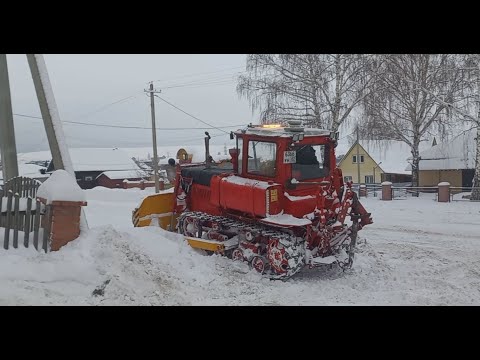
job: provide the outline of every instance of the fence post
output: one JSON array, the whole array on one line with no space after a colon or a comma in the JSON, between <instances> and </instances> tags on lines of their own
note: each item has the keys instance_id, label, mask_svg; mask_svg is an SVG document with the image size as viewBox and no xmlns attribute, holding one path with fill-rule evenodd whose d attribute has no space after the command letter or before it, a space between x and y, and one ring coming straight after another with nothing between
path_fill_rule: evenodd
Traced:
<instances>
[{"instance_id":1,"label":"fence post","mask_svg":"<svg viewBox=\"0 0 480 360\"><path fill-rule=\"evenodd\" d=\"M387 181L383 182L382 181L381 187L382 185L382 200L387 201L393 200L392 199L392 183Z\"/></svg>"},{"instance_id":2,"label":"fence post","mask_svg":"<svg viewBox=\"0 0 480 360\"><path fill-rule=\"evenodd\" d=\"M12 216L11 211L12 213L12 208L13 192L9 189L7 193L8 194L7 201L7 205L6 212L7 210L6 219L5 229L4 240L4 249L8 250L9 248L9 242L11 226L11 222Z\"/></svg>"},{"instance_id":3,"label":"fence post","mask_svg":"<svg viewBox=\"0 0 480 360\"><path fill-rule=\"evenodd\" d=\"M48 222L44 227L44 231L49 232L50 242L51 242L50 249L52 251L56 251L69 242L76 239L80 234L80 221L81 207L87 205L87 202L77 201L54 201L47 206L47 214L46 218ZM46 204L45 199L39 198L42 203Z\"/></svg>"},{"instance_id":4,"label":"fence post","mask_svg":"<svg viewBox=\"0 0 480 360\"><path fill-rule=\"evenodd\" d=\"M450 183L448 182L442 182L438 184L438 202L450 202Z\"/></svg>"},{"instance_id":5,"label":"fence post","mask_svg":"<svg viewBox=\"0 0 480 360\"><path fill-rule=\"evenodd\" d=\"M46 222L44 225L44 233L46 230L48 236L44 241L44 249L47 251L46 241L50 240L50 251L56 251L69 242L76 239L80 234L80 225L81 207L87 205L83 191L79 186L74 177L64 170L57 170L38 188L37 199L46 205Z\"/></svg>"}]
</instances>

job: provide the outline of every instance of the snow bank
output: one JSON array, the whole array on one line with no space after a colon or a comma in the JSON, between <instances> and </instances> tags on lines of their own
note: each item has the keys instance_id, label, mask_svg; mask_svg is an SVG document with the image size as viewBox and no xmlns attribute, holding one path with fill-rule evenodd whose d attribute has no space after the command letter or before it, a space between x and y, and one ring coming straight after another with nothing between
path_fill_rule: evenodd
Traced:
<instances>
[{"instance_id":1,"label":"snow bank","mask_svg":"<svg viewBox=\"0 0 480 360\"><path fill-rule=\"evenodd\" d=\"M344 272L336 268L304 269L286 282L268 280L258 275L244 263L238 263L221 256L209 256L188 246L179 234L167 232L157 227L132 228L131 212L146 190L133 189L127 190L96 188L84 192L90 205L85 209L92 228L57 252L45 254L31 249L4 250L0 245L0 305L256 305L298 305L480 305L478 269L480 254L480 226L478 222L480 204L467 201L446 203L439 206L434 200L435 194L423 194L418 198L387 202L371 197L362 199L362 203L372 216L375 223L364 228L359 234L353 270Z\"/></svg>"},{"instance_id":2,"label":"snow bank","mask_svg":"<svg viewBox=\"0 0 480 360\"><path fill-rule=\"evenodd\" d=\"M38 189L37 196L46 199L48 205L53 201L71 201L76 202L85 201L86 199L84 192L78 185L74 177L72 177L66 170L56 170Z\"/></svg>"}]
</instances>

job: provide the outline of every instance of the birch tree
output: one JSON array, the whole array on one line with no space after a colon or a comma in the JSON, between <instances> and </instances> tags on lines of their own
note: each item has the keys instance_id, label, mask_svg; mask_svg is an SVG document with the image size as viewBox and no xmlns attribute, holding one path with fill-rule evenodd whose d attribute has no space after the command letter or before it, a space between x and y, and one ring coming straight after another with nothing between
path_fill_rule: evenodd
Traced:
<instances>
[{"instance_id":1,"label":"birch tree","mask_svg":"<svg viewBox=\"0 0 480 360\"><path fill-rule=\"evenodd\" d=\"M475 129L476 127L476 144L475 167L474 175L472 185L473 187L471 195L471 200L480 200L480 54L474 54L466 57L466 63L465 70L469 76L467 77L466 88L471 93L469 98L474 100L472 101L467 101L465 111L464 111L453 104L448 104L451 108L455 110L463 116L464 120L472 124ZM472 106L473 103L476 106Z\"/></svg>"},{"instance_id":2,"label":"birch tree","mask_svg":"<svg viewBox=\"0 0 480 360\"><path fill-rule=\"evenodd\" d=\"M458 115L468 124L473 127L469 130L476 129L476 134L475 139L476 143L475 168L472 184L473 187L471 196L471 200L480 200L480 54L471 54L463 57L463 61L459 62L459 68L464 74L463 78L464 94L460 102L456 104L447 101L439 96L435 96L436 101L445 106L450 110ZM428 89L423 90L431 93Z\"/></svg>"},{"instance_id":3,"label":"birch tree","mask_svg":"<svg viewBox=\"0 0 480 360\"><path fill-rule=\"evenodd\" d=\"M418 186L420 157L419 152L419 143L425 139L433 125L445 125L450 118L450 110L446 103L455 104L462 100L462 74L458 65L458 55L450 54L398 54L396 55L383 55L383 71L375 83L374 89L364 100L366 123L362 130L363 136L371 139L384 140L395 140L404 142L410 146L412 157L412 186ZM437 101L440 97L445 103Z\"/></svg>"},{"instance_id":4,"label":"birch tree","mask_svg":"<svg viewBox=\"0 0 480 360\"><path fill-rule=\"evenodd\" d=\"M240 76L238 80L237 91L239 95L248 99L253 110L260 110L262 123L269 123L290 120L302 120L306 126L328 129L335 132L339 129L340 125L346 121L354 108L361 103L362 99L366 96L373 82L377 63L374 55L343 54L249 54L247 58L247 74Z\"/></svg>"}]
</instances>

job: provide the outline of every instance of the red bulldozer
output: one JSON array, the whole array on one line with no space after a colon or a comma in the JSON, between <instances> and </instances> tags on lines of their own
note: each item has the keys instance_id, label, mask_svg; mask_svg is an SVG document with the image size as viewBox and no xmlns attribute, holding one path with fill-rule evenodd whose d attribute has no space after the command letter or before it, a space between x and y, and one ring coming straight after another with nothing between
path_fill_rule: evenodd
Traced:
<instances>
[{"instance_id":1,"label":"red bulldozer","mask_svg":"<svg viewBox=\"0 0 480 360\"><path fill-rule=\"evenodd\" d=\"M335 149L339 134L319 129L303 128L301 122L291 121L284 125L252 125L231 134L231 138L236 137L236 148L230 149L231 163L229 167L215 165L209 153L209 137L207 132L205 161L197 164L177 164L175 187L161 193L147 196L133 212L133 226L160 226L167 230L181 233L192 247L227 256L236 261L245 261L255 270L273 279L287 279L305 267L313 267L337 264L344 269L352 267L357 234L364 226L372 223L371 214L364 209L352 187L352 182L344 183L341 170L336 167ZM347 218L351 220L350 224L345 223Z\"/></svg>"}]
</instances>

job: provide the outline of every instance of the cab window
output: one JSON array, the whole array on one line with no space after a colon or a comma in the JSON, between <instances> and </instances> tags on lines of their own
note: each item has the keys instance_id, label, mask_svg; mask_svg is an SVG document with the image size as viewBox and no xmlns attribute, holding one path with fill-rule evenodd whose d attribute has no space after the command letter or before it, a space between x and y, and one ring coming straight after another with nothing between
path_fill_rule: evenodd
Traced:
<instances>
[{"instance_id":1,"label":"cab window","mask_svg":"<svg viewBox=\"0 0 480 360\"><path fill-rule=\"evenodd\" d=\"M298 180L305 180L325 177L329 175L328 152L328 147L325 145L303 145L295 147L296 155L296 163L292 164L292 177Z\"/></svg>"},{"instance_id":2,"label":"cab window","mask_svg":"<svg viewBox=\"0 0 480 360\"><path fill-rule=\"evenodd\" d=\"M271 142L257 141L249 141L248 150L248 159L247 172L251 174L269 177L274 177L276 173L276 144Z\"/></svg>"}]
</instances>

